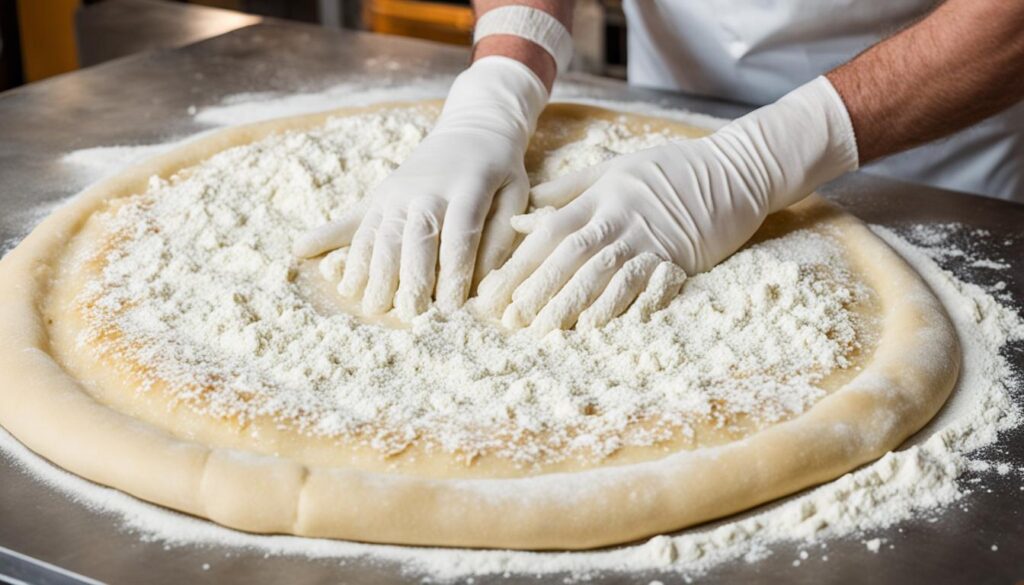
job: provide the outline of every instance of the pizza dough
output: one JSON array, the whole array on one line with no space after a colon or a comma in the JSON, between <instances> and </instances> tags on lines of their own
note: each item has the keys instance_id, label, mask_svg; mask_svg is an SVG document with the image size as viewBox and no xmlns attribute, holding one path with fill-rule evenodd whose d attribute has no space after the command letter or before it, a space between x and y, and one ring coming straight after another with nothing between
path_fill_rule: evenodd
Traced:
<instances>
[{"instance_id":1,"label":"pizza dough","mask_svg":"<svg viewBox=\"0 0 1024 585\"><path fill-rule=\"evenodd\" d=\"M770 218L748 247L708 274L691 277L678 297L641 311L637 306L601 333L557 332L537 341L469 316L421 316L410 328L387 318L372 321L338 301L316 262L299 263L274 247L336 212L325 193L350 204L387 173L428 128L438 106L428 103L347 110L222 130L97 185L46 220L0 263L0 423L26 445L66 469L150 501L244 530L407 544L571 550L624 542L727 515L836 477L898 446L936 413L953 387L959 368L959 346L943 307L912 269L856 219L814 197ZM535 181L672 137L695 137L703 131L673 122L560 103L547 108L526 160ZM321 266L327 277L338 274L330 260Z\"/></svg>"}]
</instances>

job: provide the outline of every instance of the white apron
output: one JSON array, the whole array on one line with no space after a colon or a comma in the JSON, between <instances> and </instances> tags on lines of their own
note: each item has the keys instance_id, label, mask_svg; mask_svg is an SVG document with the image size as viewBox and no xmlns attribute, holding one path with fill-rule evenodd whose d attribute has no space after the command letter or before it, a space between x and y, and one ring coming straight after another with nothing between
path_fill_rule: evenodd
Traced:
<instances>
[{"instance_id":1,"label":"white apron","mask_svg":"<svg viewBox=\"0 0 1024 585\"><path fill-rule=\"evenodd\" d=\"M628 77L631 84L714 97L760 105L770 103L796 87L853 58L856 54L924 15L937 3L933 0L623 0L628 24ZM1024 102L1014 107L950 137L887 158L863 167L865 172L923 184L1024 202Z\"/></svg>"}]
</instances>

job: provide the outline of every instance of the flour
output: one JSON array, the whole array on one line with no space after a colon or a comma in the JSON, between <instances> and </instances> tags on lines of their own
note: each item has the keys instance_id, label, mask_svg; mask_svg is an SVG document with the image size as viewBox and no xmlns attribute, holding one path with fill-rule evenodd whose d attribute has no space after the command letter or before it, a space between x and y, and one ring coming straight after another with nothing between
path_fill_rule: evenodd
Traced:
<instances>
[{"instance_id":1,"label":"flour","mask_svg":"<svg viewBox=\"0 0 1024 585\"><path fill-rule=\"evenodd\" d=\"M76 170L90 180L96 180L124 168L169 151L181 145L180 141L156 144L127 146L101 146L71 152L62 158L62 162Z\"/></svg>"},{"instance_id":2,"label":"flour","mask_svg":"<svg viewBox=\"0 0 1024 585\"><path fill-rule=\"evenodd\" d=\"M866 294L853 282L837 243L826 234L800 231L744 249L710 272L689 279L678 296L659 294L658 277L625 316L598 330L555 332L538 341L529 331L508 332L462 311L448 317L432 309L400 329L365 323L344 312L322 315L305 295L290 248L297 235L335 217L367 195L425 136L434 120L427 110L398 109L333 119L322 129L276 136L218 154L181 177L152 181L149 190L101 217L121 241L114 253L103 251L104 273L80 298L88 324L79 340L84 349L121 331L117 345L97 345L102 353L119 353L146 368L145 387L169 380L176 399L199 412L246 422L265 416L310 435L359 441L389 456L417 444L469 461L491 453L526 467L568 459L599 460L627 446L649 446L676 436L691 437L699 424L739 432L738 421L750 421L756 428L796 416L827 394L817 383L850 364L866 333L853 308ZM595 120L580 141L554 151L533 176L538 182L669 140L667 132L633 132L619 124ZM337 275L338 257L329 257L322 271ZM125 374L139 369L128 362Z\"/></svg>"},{"instance_id":3,"label":"flour","mask_svg":"<svg viewBox=\"0 0 1024 585\"><path fill-rule=\"evenodd\" d=\"M171 547L203 545L248 548L270 554L346 560L362 558L376 562L399 563L409 573L440 581L490 574L568 574L570 578L582 579L602 571L676 571L692 577L726 561L757 562L782 542L795 541L806 547L827 545L828 539L849 535L863 535L864 543L883 536L876 533L906 520L940 514L945 505L968 500L972 484L962 481L970 466L984 472L986 461L978 459L977 449L998 443L999 433L1020 424L1020 408L1014 397L1021 384L1001 353L1010 342L1024 340L1024 320L982 287L962 282L951 273L939 268L935 261L950 246L942 238L915 246L888 230L876 230L914 266L945 305L958 332L964 353L963 373L946 407L908 446L835 481L742 516L668 536L658 536L642 544L602 551L570 553L535 553L508 551L448 550L369 545L340 541L245 534L148 504L117 491L98 486L54 466L30 452L8 434L0 429L0 450L36 478L86 506L118 516L126 529Z\"/></svg>"},{"instance_id":4,"label":"flour","mask_svg":"<svg viewBox=\"0 0 1024 585\"><path fill-rule=\"evenodd\" d=\"M318 92L291 94L246 93L230 96L218 105L201 110L194 116L197 122L216 125L228 125L258 122L293 115L303 114L350 106L361 106L385 102L398 102L429 99L443 99L451 83L450 79L443 77L424 77L417 83L404 83L398 87L368 87L361 81L340 83Z\"/></svg>"}]
</instances>

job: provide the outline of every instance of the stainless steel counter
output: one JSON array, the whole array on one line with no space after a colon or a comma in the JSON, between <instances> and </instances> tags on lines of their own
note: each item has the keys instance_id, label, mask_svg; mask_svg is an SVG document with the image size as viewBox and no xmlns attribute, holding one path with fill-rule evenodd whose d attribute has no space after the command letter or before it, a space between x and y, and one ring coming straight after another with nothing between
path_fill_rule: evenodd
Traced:
<instances>
[{"instance_id":1,"label":"stainless steel counter","mask_svg":"<svg viewBox=\"0 0 1024 585\"><path fill-rule=\"evenodd\" d=\"M231 93L258 91L312 91L369 73L368 58L392 59L402 67L379 76L380 85L399 84L420 73L454 74L464 66L468 55L463 49L388 37L334 31L269 21L186 47L130 57L0 94L0 242L18 238L27 231L25 208L56 200L83 189L82 179L58 161L63 152L92 146L159 142L205 129L185 113L189 106L214 105ZM35 480L0 455L0 546L102 581L114 583L392 583L403 579L399 567L349 559L344 563L291 556L264 557L263 552L223 547L176 547L167 551L161 542L145 542L119 528L117 518L87 509ZM1024 579L1024 494L1019 473L996 480L986 475L984 487L934 521L905 522L885 532L886 544L878 554L869 552L859 538L829 541L826 562L816 553L795 568L796 547L779 544L771 557L755 564L738 562L718 567L707 578L734 581L922 583L1010 583ZM1024 206L896 183L857 174L828 185L824 193L868 221L896 227L921 222L959 222L991 231L993 242L1012 241L998 250L1014 266L1000 275L1020 307L1024 292ZM632 89L616 82L579 77L574 79L602 97L630 101L657 102L721 116L739 115L744 107ZM0 574L36 583L41 569L0 549ZM995 446L1001 460L1024 466L1024 432L1015 431ZM678 575L651 572L637 575L603 575L592 580L597 583L680 581ZM561 583L564 576L545 577L479 577L475 583ZM1018 346L1013 360L1024 365L1024 351ZM50 583L73 582L48 576Z\"/></svg>"},{"instance_id":2,"label":"stainless steel counter","mask_svg":"<svg viewBox=\"0 0 1024 585\"><path fill-rule=\"evenodd\" d=\"M254 15L187 3L169 2L165 0L105 0L80 7L75 18L78 58L81 67L91 66L113 59L149 50L177 47L193 43L260 22L262 18Z\"/></svg>"}]
</instances>

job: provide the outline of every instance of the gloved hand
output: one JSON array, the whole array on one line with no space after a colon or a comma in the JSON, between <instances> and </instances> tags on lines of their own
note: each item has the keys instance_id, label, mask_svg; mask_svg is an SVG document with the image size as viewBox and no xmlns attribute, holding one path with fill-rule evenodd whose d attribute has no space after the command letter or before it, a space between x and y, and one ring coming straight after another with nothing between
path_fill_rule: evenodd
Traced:
<instances>
[{"instance_id":1,"label":"gloved hand","mask_svg":"<svg viewBox=\"0 0 1024 585\"><path fill-rule=\"evenodd\" d=\"M646 285L659 259L675 263L689 275L708 270L738 249L753 235L767 215L797 202L822 183L858 167L858 157L852 126L841 98L825 77L819 77L777 101L729 124L708 137L667 144L607 161L603 164L534 187L530 203L541 210L512 219L517 230L529 234L504 266L488 275L478 286L477 309L496 317L503 310L502 323L513 328L530 325L540 334L559 328L600 326L624 310Z\"/></svg>"},{"instance_id":2,"label":"gloved hand","mask_svg":"<svg viewBox=\"0 0 1024 585\"><path fill-rule=\"evenodd\" d=\"M476 273L481 277L507 259L516 237L509 218L524 211L528 202L529 184L524 165L524 153L549 94L540 79L522 63L505 57L489 57L478 60L455 80L435 128L390 177L366 199L335 222L309 232L295 242L294 251L297 256L310 257L351 244L338 293L357 300L361 294L363 311L372 314L387 312L394 303L401 317L407 319L426 310L436 285L437 304L444 310L453 310L464 303Z\"/></svg>"}]
</instances>

